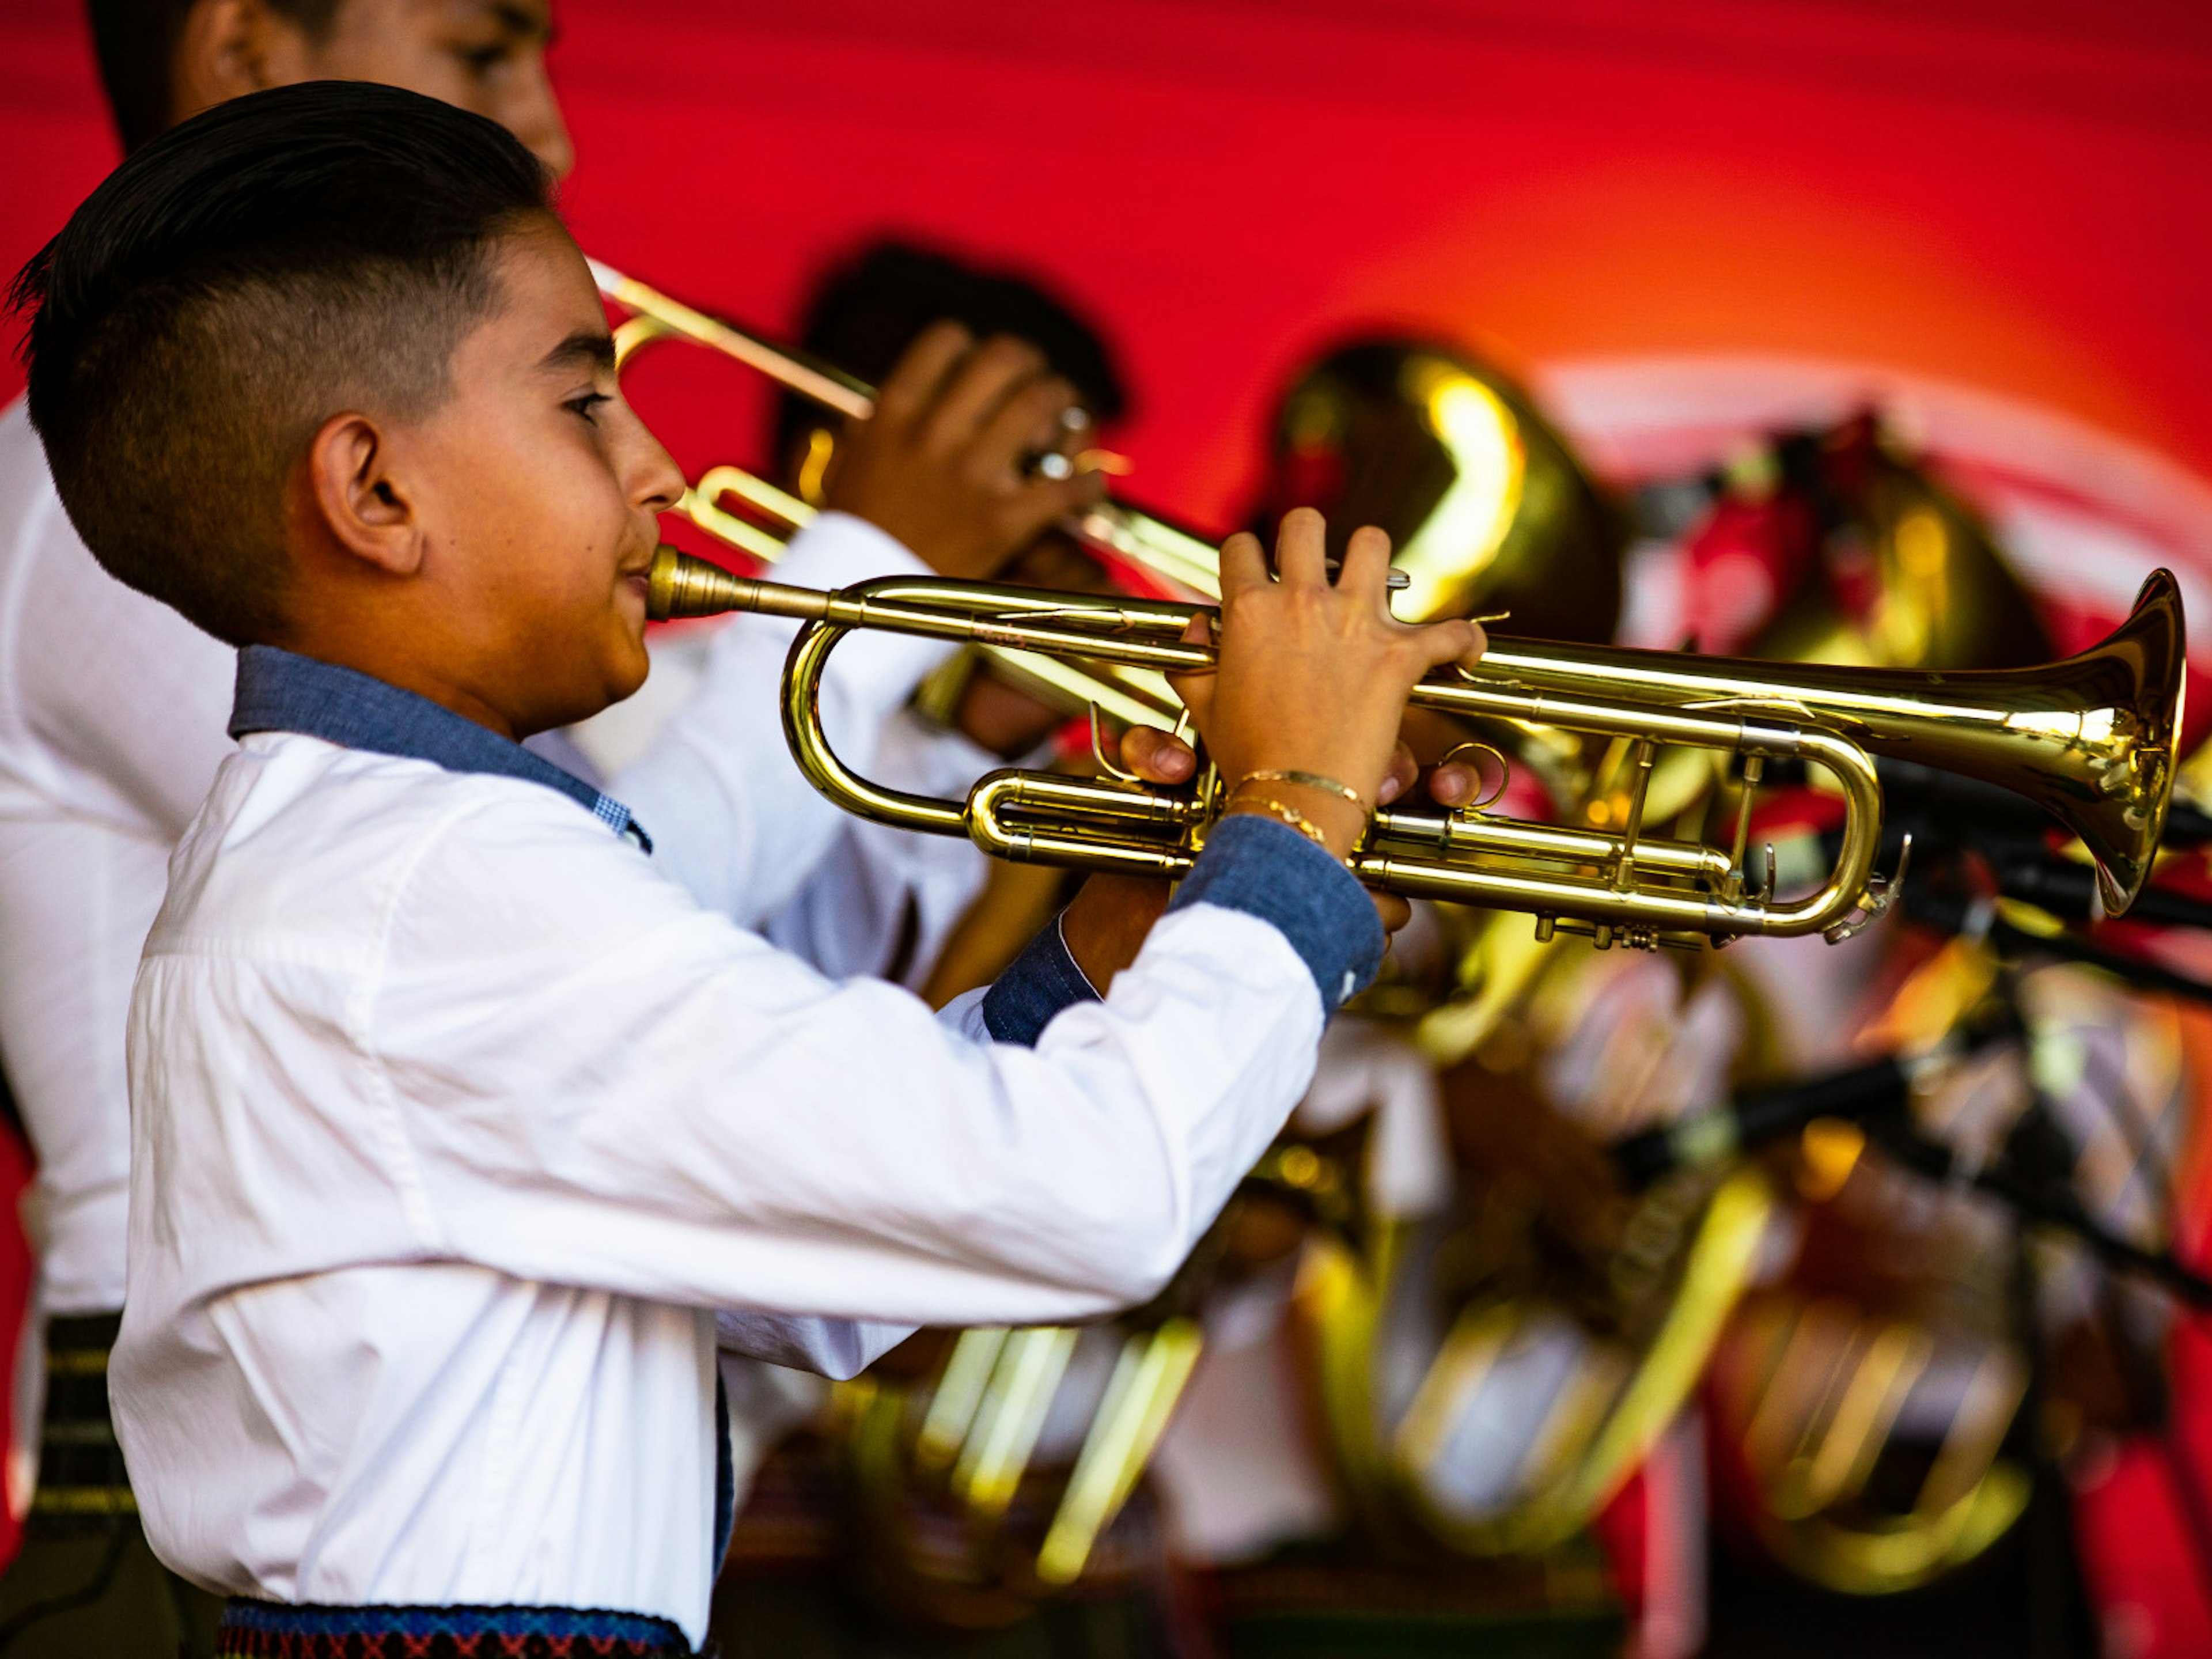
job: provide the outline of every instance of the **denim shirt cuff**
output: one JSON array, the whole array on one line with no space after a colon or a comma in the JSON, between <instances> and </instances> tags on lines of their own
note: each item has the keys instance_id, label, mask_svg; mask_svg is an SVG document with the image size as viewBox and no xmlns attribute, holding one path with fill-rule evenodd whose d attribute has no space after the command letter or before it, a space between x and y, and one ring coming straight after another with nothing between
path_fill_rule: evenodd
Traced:
<instances>
[{"instance_id":1,"label":"denim shirt cuff","mask_svg":"<svg viewBox=\"0 0 2212 1659\"><path fill-rule=\"evenodd\" d=\"M994 1041L1032 1047L1048 1024L1063 1009L1079 1002L1100 1000L1100 995L1074 960L1065 941L1060 920L1042 930L993 984L981 1004L983 1022Z\"/></svg>"},{"instance_id":2,"label":"denim shirt cuff","mask_svg":"<svg viewBox=\"0 0 2212 1659\"><path fill-rule=\"evenodd\" d=\"M1388 942L1370 896L1340 862L1289 825L1253 814L1234 814L1214 825L1201 854L1170 903L1170 911L1203 903L1245 912L1276 927L1311 971L1326 1017L1373 980Z\"/></svg>"}]
</instances>

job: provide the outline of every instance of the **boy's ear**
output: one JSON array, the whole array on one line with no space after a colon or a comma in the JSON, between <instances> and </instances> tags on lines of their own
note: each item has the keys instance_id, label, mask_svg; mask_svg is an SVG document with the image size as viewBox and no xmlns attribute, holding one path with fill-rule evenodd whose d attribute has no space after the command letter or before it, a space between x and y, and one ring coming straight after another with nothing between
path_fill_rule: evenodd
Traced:
<instances>
[{"instance_id":1,"label":"boy's ear","mask_svg":"<svg viewBox=\"0 0 2212 1659\"><path fill-rule=\"evenodd\" d=\"M349 413L331 416L313 435L306 460L307 507L335 550L396 575L411 575L420 568L423 552L422 528L410 495L393 467L393 448L375 422L366 415Z\"/></svg>"},{"instance_id":2,"label":"boy's ear","mask_svg":"<svg viewBox=\"0 0 2212 1659\"><path fill-rule=\"evenodd\" d=\"M273 12L264 0L196 0L186 8L171 64L170 88L173 115L178 122L246 93L312 77L312 68L302 60L307 42L296 27Z\"/></svg>"}]
</instances>

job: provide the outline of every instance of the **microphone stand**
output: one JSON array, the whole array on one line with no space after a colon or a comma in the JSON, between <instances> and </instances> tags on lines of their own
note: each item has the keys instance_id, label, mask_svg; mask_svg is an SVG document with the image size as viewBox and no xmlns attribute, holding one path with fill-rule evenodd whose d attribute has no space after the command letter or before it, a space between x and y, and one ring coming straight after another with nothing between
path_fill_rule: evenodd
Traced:
<instances>
[{"instance_id":1,"label":"microphone stand","mask_svg":"<svg viewBox=\"0 0 2212 1659\"><path fill-rule=\"evenodd\" d=\"M1964 1184L2000 1200L2021 1220L2069 1233L2113 1268L2142 1276L2193 1308L2212 1310L2212 1279L2183 1264L2168 1250L2147 1249L2115 1234L2087 1212L2070 1189L2055 1180L2034 1178L2020 1165L2026 1140L2016 1129L2002 1157L1984 1166L1966 1165L1948 1146L1923 1134L1911 1123L1909 1108L1914 1076L1926 1064L1888 1058L1786 1088L1761 1092L1672 1126L1630 1136L1612 1146L1612 1158L1632 1183L1643 1186L1674 1168L1714 1162L1780 1141L1821 1117L1850 1121L1899 1165L1946 1184ZM1970 1034L1969 1048L2010 1033L2001 1026Z\"/></svg>"}]
</instances>

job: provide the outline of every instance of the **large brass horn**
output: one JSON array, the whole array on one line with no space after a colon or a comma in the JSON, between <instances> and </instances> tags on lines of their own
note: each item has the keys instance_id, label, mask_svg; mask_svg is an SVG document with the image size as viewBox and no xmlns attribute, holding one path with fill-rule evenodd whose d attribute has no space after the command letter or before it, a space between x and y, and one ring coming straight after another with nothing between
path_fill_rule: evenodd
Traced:
<instances>
[{"instance_id":1,"label":"large brass horn","mask_svg":"<svg viewBox=\"0 0 2212 1659\"><path fill-rule=\"evenodd\" d=\"M1413 706L1632 738L1646 766L1662 743L1742 756L1745 771L1731 846L1644 836L1639 788L1619 830L1569 829L1468 811L1379 811L1352 868L1365 884L1403 894L1534 913L1540 938L1561 927L1637 946L1758 934L1847 936L1887 905L1895 884L1873 876L1882 805L1875 757L1896 757L2014 790L2051 811L2089 851L2106 913L2124 914L2148 877L2170 798L2185 670L2181 603L2172 575L2161 570L2147 580L2130 619L2099 647L2042 669L1948 672L1804 666L1498 639L1480 665L1435 673L1413 690ZM834 754L820 722L817 690L830 650L852 630L870 628L1166 672L1205 673L1215 665L1212 647L1182 642L1202 607L939 580L884 579L830 594L746 578L664 547L652 569L647 611L657 619L746 610L801 621L783 688L786 732L801 769L830 799L861 817L921 832L967 836L995 856L1085 869L1176 877L1189 868L1222 802L1218 780L1182 796L1121 781L1009 769L981 778L964 802L902 793L860 778ZM1764 760L1788 756L1831 775L1847 805L1839 854L1826 880L1809 894L1785 899L1747 866L1749 812Z\"/></svg>"}]
</instances>

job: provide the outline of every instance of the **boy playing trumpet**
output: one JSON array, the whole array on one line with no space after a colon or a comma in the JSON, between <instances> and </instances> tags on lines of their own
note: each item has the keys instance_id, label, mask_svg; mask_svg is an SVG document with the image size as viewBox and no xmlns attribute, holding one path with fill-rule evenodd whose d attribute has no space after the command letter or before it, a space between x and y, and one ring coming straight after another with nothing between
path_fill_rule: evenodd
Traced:
<instances>
[{"instance_id":1,"label":"boy playing trumpet","mask_svg":"<svg viewBox=\"0 0 2212 1659\"><path fill-rule=\"evenodd\" d=\"M705 1627L717 1514L716 1342L848 1375L908 1324L1064 1321L1145 1297L1170 1273L1297 1098L1327 1014L1373 972L1383 940L1372 903L1341 866L1382 787L1406 694L1425 671L1479 646L1469 623L1407 628L1387 616L1382 538L1357 538L1332 586L1316 518L1286 529L1275 581L1249 537L1224 549L1219 675L1195 710L1225 775L1249 781L1168 911L1125 964L1075 917L951 1024L881 981L828 982L665 879L627 810L519 747L520 737L590 715L642 679L643 573L681 478L621 399L598 296L528 153L484 119L389 88L317 83L240 99L151 143L99 189L31 270L31 406L72 520L108 569L240 647L234 755L180 845L132 999L131 1280L112 1376L118 1422L157 1552L191 1578L231 1595L224 1652L395 1651L443 1635L484 1651L687 1653ZM1052 1011L1030 1048L990 1039L1041 1004Z\"/></svg>"}]
</instances>

